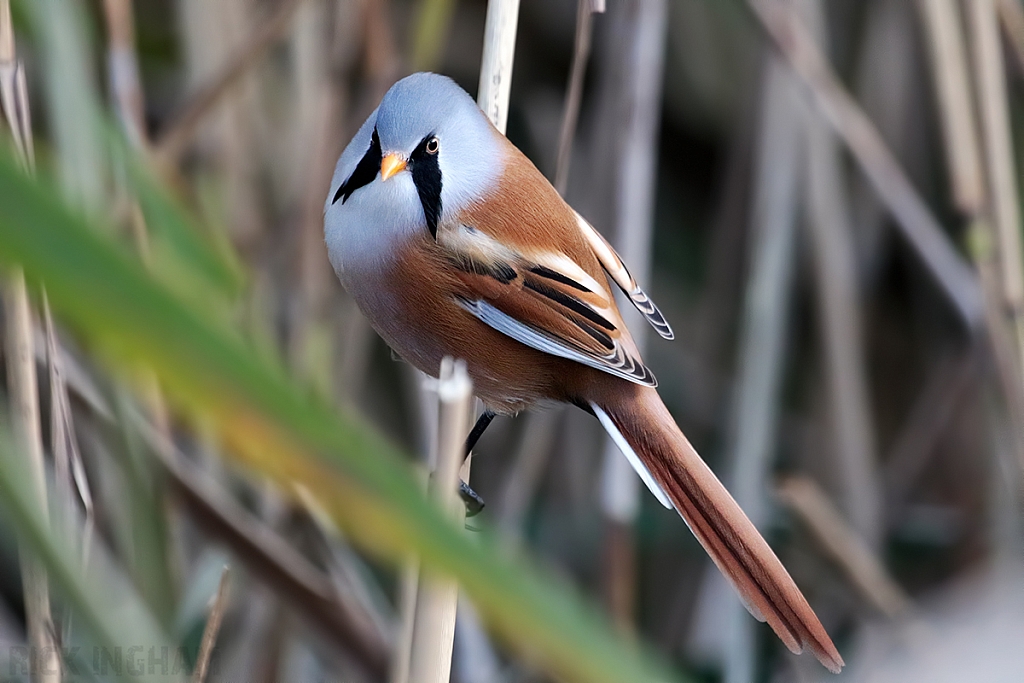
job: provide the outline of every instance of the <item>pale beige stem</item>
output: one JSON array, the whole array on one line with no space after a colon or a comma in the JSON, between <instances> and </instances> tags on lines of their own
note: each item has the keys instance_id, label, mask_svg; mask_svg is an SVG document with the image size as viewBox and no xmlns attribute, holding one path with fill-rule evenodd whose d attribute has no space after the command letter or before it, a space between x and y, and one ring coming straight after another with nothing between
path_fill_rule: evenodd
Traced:
<instances>
[{"instance_id":1,"label":"pale beige stem","mask_svg":"<svg viewBox=\"0 0 1024 683\"><path fill-rule=\"evenodd\" d=\"M6 323L6 336L5 345L12 426L19 446L28 459L36 497L45 515L48 499L41 433L38 394L34 353L32 316L23 273L19 268L9 276L4 298ZM37 560L23 552L21 559L21 568L24 591L28 639L32 652L31 660L33 680L49 683L58 683L61 679L61 665L54 635L46 570Z\"/></svg>"},{"instance_id":2,"label":"pale beige stem","mask_svg":"<svg viewBox=\"0 0 1024 683\"><path fill-rule=\"evenodd\" d=\"M6 63L13 62L16 58L15 44L13 30L13 23L11 13L9 0L0 0L0 62Z\"/></svg>"},{"instance_id":3,"label":"pale beige stem","mask_svg":"<svg viewBox=\"0 0 1024 683\"><path fill-rule=\"evenodd\" d=\"M982 210L985 200L984 177L976 134L977 126L971 99L966 54L956 0L917 0L930 50L932 70L939 106L947 168L957 208L967 215L975 215Z\"/></svg>"},{"instance_id":4,"label":"pale beige stem","mask_svg":"<svg viewBox=\"0 0 1024 683\"><path fill-rule=\"evenodd\" d=\"M1005 74L995 0L970 0L967 4L976 87L976 91L990 192L989 207L996 238L1003 302L1012 320L1017 338L1019 368L1024 368L1024 266L1021 259L1020 210L1006 87Z\"/></svg>"},{"instance_id":5,"label":"pale beige stem","mask_svg":"<svg viewBox=\"0 0 1024 683\"><path fill-rule=\"evenodd\" d=\"M19 160L30 170L34 170L34 155L28 106L24 67L17 59L9 0L1 0L0 5L0 107L13 139Z\"/></svg>"},{"instance_id":6,"label":"pale beige stem","mask_svg":"<svg viewBox=\"0 0 1024 683\"><path fill-rule=\"evenodd\" d=\"M998 9L1000 22L1008 39L1009 46L1020 68L1024 68L1024 9L1019 0L998 0Z\"/></svg>"},{"instance_id":7,"label":"pale beige stem","mask_svg":"<svg viewBox=\"0 0 1024 683\"><path fill-rule=\"evenodd\" d=\"M982 156L979 129L974 112L974 99L969 80L970 71L963 36L962 19L955 0L920 0L925 19L924 26L931 45L931 67L942 122L947 161L954 196L958 198L958 205L968 222L968 248L978 271L978 278L984 297L984 320L988 341L997 370L994 374L1000 385L1014 429L1018 459L1024 467L1024 385L1021 381L1018 336L1008 324L1000 280L998 243L990 216L992 203L989 199L992 177L986 177L986 168L981 161ZM1000 115L989 112L993 120Z\"/></svg>"},{"instance_id":8,"label":"pale beige stem","mask_svg":"<svg viewBox=\"0 0 1024 683\"><path fill-rule=\"evenodd\" d=\"M472 394L472 385L463 363L446 358L442 363L438 392L440 406L437 463L433 476L430 494L437 505L459 526L464 522L465 509L457 494L461 468L468 469L468 459L463 459L463 444L470 427L469 423ZM447 683L450 675L458 597L458 584L449 577L427 574L422 578L417 601L409 669L411 683Z\"/></svg>"},{"instance_id":9,"label":"pale beige stem","mask_svg":"<svg viewBox=\"0 0 1024 683\"><path fill-rule=\"evenodd\" d=\"M455 620L458 600L457 585L449 579L437 577L423 577L415 596L416 602L408 667L408 679L414 683L447 683L450 675ZM463 459L463 443L468 430L472 388L464 364L446 359L442 366L438 390L441 408L437 463L432 489L438 502L457 519L464 519L465 510L458 498L456 488L460 475L468 482L470 458ZM519 6L519 0L489 0L486 21L478 97L478 104L500 132L505 133L507 120ZM404 665L400 660L396 668L398 676L405 673ZM398 652L399 661L404 653Z\"/></svg>"},{"instance_id":10,"label":"pale beige stem","mask_svg":"<svg viewBox=\"0 0 1024 683\"><path fill-rule=\"evenodd\" d=\"M13 431L19 447L28 459L35 494L41 510L47 516L48 498L41 431L33 333L34 328L24 275L19 267L10 272L4 291L5 341L8 391ZM47 683L59 683L62 678L60 655L55 638L46 571L37 559L22 550L20 562L24 595L32 680ZM31 169L35 165L31 155L31 137L23 70L17 58L9 0L0 0L0 92L6 121L14 137L25 168Z\"/></svg>"},{"instance_id":11,"label":"pale beige stem","mask_svg":"<svg viewBox=\"0 0 1024 683\"><path fill-rule=\"evenodd\" d=\"M505 132L507 122L516 34L518 21L519 0L489 0L485 26L485 36L478 95L478 103L500 132Z\"/></svg>"},{"instance_id":12,"label":"pale beige stem","mask_svg":"<svg viewBox=\"0 0 1024 683\"><path fill-rule=\"evenodd\" d=\"M204 683L213 651L227 605L230 570L228 566L224 566L218 587L202 637L195 668L191 679L192 683Z\"/></svg>"},{"instance_id":13,"label":"pale beige stem","mask_svg":"<svg viewBox=\"0 0 1024 683\"><path fill-rule=\"evenodd\" d=\"M399 622L397 636L392 655L388 681L392 683L408 683L410 676L410 662L415 623L416 609L419 584L419 563L414 559L410 559L402 565L400 577L398 602Z\"/></svg>"},{"instance_id":14,"label":"pale beige stem","mask_svg":"<svg viewBox=\"0 0 1024 683\"><path fill-rule=\"evenodd\" d=\"M108 75L112 96L115 101L117 110L128 136L132 143L140 146L147 145L144 111L144 100L135 48L135 38L134 19L131 0L104 0L104 8L107 26L108 42Z\"/></svg>"},{"instance_id":15,"label":"pale beige stem","mask_svg":"<svg viewBox=\"0 0 1024 683\"><path fill-rule=\"evenodd\" d=\"M134 17L130 0L103 0L109 38L108 53L108 78L118 115L129 139L138 149L145 150L150 146L144 120L145 99L139 73L135 44ZM142 371L141 381L143 398L158 429L164 434L170 434L170 421L167 408L156 375L150 371ZM131 229L142 261L149 267L151 259L149 233L145 217L137 201L132 200L130 214Z\"/></svg>"},{"instance_id":16,"label":"pale beige stem","mask_svg":"<svg viewBox=\"0 0 1024 683\"><path fill-rule=\"evenodd\" d=\"M882 540L881 506L874 431L867 375L856 267L856 255L846 189L847 183L838 141L830 128L821 119L814 119L807 128L805 179L807 216L805 224L811 238L811 252L816 274L817 312L823 338L834 435L834 452L843 509L855 529L875 548ZM825 40L825 11L820 0L802 0L801 8L808 25L821 42Z\"/></svg>"},{"instance_id":17,"label":"pale beige stem","mask_svg":"<svg viewBox=\"0 0 1024 683\"><path fill-rule=\"evenodd\" d=\"M729 455L733 475L732 494L756 526L764 526L769 514L765 491L774 460L786 348L785 341L792 295L800 180L806 160L804 149L807 114L799 95L798 85L779 58L770 54L764 72L755 166L750 231L750 271L744 295L744 316L741 323L735 403L732 409ZM728 602L728 642L732 655L726 660L723 679L728 683L752 681L756 675L756 635L747 611L735 600Z\"/></svg>"},{"instance_id":18,"label":"pale beige stem","mask_svg":"<svg viewBox=\"0 0 1024 683\"><path fill-rule=\"evenodd\" d=\"M593 26L593 9L592 0L579 0L577 9L575 45L571 66L559 137L554 186L564 198L567 189L572 150L578 120L582 94L584 77L591 49Z\"/></svg>"}]
</instances>

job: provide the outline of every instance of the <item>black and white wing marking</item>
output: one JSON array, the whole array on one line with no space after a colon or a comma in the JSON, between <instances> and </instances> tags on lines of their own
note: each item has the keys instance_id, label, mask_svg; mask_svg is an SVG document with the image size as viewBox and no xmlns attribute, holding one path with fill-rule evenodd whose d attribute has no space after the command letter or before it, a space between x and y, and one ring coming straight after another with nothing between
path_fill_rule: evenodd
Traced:
<instances>
[{"instance_id":1,"label":"black and white wing marking","mask_svg":"<svg viewBox=\"0 0 1024 683\"><path fill-rule=\"evenodd\" d=\"M492 328L528 346L546 353L574 361L641 385L657 386L656 379L637 354L616 311L606 284L598 282L564 254L549 252L534 253L529 256L519 253L478 230L467 226L439 234L439 242L445 250L449 263L471 293L456 298L461 307Z\"/></svg>"},{"instance_id":2,"label":"black and white wing marking","mask_svg":"<svg viewBox=\"0 0 1024 683\"><path fill-rule=\"evenodd\" d=\"M656 387L657 381L649 369L640 362L625 353L619 344L613 343L607 353L596 354L582 346L578 347L570 341L560 338L553 334L525 323L505 313L483 299L470 300L459 297L458 302L466 310L492 328L530 347L555 356L568 359L641 385Z\"/></svg>"},{"instance_id":3,"label":"black and white wing marking","mask_svg":"<svg viewBox=\"0 0 1024 683\"><path fill-rule=\"evenodd\" d=\"M580 228L604 269L661 337L669 340L674 339L674 332L659 309L631 275L619 256L603 236L576 211L576 217Z\"/></svg>"}]
</instances>

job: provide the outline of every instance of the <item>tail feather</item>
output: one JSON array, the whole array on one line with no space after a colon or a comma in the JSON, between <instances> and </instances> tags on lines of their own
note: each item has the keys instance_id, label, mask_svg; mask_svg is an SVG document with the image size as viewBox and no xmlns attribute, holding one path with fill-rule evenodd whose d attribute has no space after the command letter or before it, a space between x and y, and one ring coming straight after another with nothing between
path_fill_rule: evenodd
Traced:
<instances>
[{"instance_id":1,"label":"tail feather","mask_svg":"<svg viewBox=\"0 0 1024 683\"><path fill-rule=\"evenodd\" d=\"M604 401L594 412L608 419L679 513L720 570L732 582L751 614L761 621L766 621L792 652L800 653L804 647L809 648L823 665L837 674L845 663L815 614L778 558L729 493L688 442L653 389L642 389L621 401Z\"/></svg>"},{"instance_id":2,"label":"tail feather","mask_svg":"<svg viewBox=\"0 0 1024 683\"><path fill-rule=\"evenodd\" d=\"M664 507L672 509L673 505L665 492L654 479L650 471L633 449L612 420L600 406L592 403L591 407L600 422L616 445L626 458L653 495L659 500Z\"/></svg>"}]
</instances>

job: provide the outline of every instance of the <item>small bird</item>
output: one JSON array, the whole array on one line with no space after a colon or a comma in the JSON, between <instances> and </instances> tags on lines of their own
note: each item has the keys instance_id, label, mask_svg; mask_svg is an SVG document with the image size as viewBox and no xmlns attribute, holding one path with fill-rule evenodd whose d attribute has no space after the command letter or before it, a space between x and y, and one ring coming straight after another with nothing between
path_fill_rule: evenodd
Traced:
<instances>
[{"instance_id":1,"label":"small bird","mask_svg":"<svg viewBox=\"0 0 1024 683\"><path fill-rule=\"evenodd\" d=\"M487 409L470 436L473 442L495 414L513 414L539 403L570 402L596 417L662 505L677 510L709 555L738 591L751 614L769 625L793 653L808 647L827 669L838 673L844 662L810 606L768 544L680 431L656 391L657 380L644 363L616 305L608 279L618 287L662 337L673 339L673 332L656 305L638 285L609 243L578 213L567 204L534 165L494 127L470 96L448 77L418 72L395 83L343 152L337 164L325 206L325 239L332 268L375 329L400 356L427 374L436 376L444 355L464 359L478 395Z\"/></svg>"}]
</instances>

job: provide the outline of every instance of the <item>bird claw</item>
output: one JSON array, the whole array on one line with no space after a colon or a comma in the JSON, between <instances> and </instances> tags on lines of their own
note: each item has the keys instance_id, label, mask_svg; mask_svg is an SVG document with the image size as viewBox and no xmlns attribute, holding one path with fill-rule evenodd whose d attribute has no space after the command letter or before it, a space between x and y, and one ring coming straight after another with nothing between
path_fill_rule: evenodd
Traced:
<instances>
[{"instance_id":1,"label":"bird claw","mask_svg":"<svg viewBox=\"0 0 1024 683\"><path fill-rule=\"evenodd\" d=\"M485 502L482 497L473 490L467 483L460 480L459 495L465 505L466 511L466 517L470 518L475 516L481 512L485 506Z\"/></svg>"}]
</instances>

